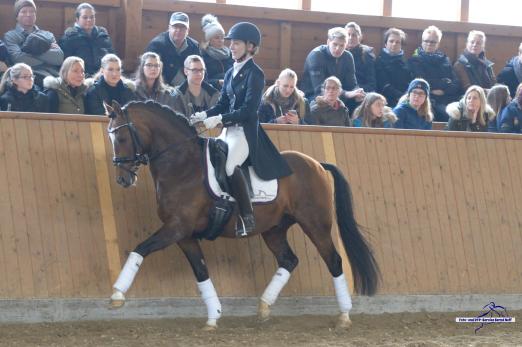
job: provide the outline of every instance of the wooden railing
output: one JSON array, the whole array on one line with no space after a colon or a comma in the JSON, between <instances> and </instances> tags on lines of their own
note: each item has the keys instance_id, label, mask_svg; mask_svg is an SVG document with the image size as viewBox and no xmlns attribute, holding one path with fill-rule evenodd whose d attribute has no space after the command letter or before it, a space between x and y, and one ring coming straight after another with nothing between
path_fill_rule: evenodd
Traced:
<instances>
[{"instance_id":1,"label":"wooden railing","mask_svg":"<svg viewBox=\"0 0 522 347\"><path fill-rule=\"evenodd\" d=\"M522 137L518 135L376 129L365 129L280 125L266 125L269 135L281 150L291 149L301 151L319 160L334 163L343 171L352 187L356 217L370 241L383 273L382 294L419 294L520 293L522 282L521 270L522 226L522 163ZM112 285L128 253L159 226L152 182L147 168L142 168L137 186L125 190L116 184L111 163L112 150L106 136L106 117L15 113L1 112L0 117L0 278L0 298L46 298L103 297L110 294ZM247 239L203 241L203 248L213 280L221 296L256 296L262 292L276 269L276 263L259 236ZM190 267L176 246L148 256L129 295L139 297L197 297L195 282ZM287 296L332 295L331 277L314 247L298 228L293 228L289 235L291 244L301 261L283 294Z\"/></svg>"}]
</instances>

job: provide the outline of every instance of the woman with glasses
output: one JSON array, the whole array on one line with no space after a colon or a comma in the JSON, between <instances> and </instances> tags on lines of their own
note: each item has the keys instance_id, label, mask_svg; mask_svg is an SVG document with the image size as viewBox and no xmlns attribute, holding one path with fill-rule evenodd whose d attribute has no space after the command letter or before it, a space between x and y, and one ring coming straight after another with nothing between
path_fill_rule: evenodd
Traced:
<instances>
[{"instance_id":1,"label":"woman with glasses","mask_svg":"<svg viewBox=\"0 0 522 347\"><path fill-rule=\"evenodd\" d=\"M34 77L33 72L30 66L24 63L17 63L6 70L0 82L0 110L5 111L38 112L51 112L49 97L41 91L34 83Z\"/></svg>"},{"instance_id":2,"label":"woman with glasses","mask_svg":"<svg viewBox=\"0 0 522 347\"><path fill-rule=\"evenodd\" d=\"M225 46L224 39L225 32L222 26L216 17L210 14L206 14L202 19L201 24L205 40L200 43L201 56L205 63L207 69L206 76L206 80L217 89L220 91L223 85L224 76L227 70L231 68L234 62L232 58L230 49Z\"/></svg>"},{"instance_id":3,"label":"woman with glasses","mask_svg":"<svg viewBox=\"0 0 522 347\"><path fill-rule=\"evenodd\" d=\"M152 100L172 108L174 107L173 88L164 83L162 74L163 64L159 55L153 52L145 52L140 58L140 64L135 74L136 76L135 84L136 88L135 92L137 100L143 101L148 100Z\"/></svg>"},{"instance_id":4,"label":"woman with glasses","mask_svg":"<svg viewBox=\"0 0 522 347\"><path fill-rule=\"evenodd\" d=\"M84 100L84 96L87 89L85 82L84 61L78 57L72 56L65 59L59 73L60 77L55 77L49 76L44 79L44 85L50 98L52 112L58 113L77 114L85 114Z\"/></svg>"},{"instance_id":5,"label":"woman with glasses","mask_svg":"<svg viewBox=\"0 0 522 347\"><path fill-rule=\"evenodd\" d=\"M398 119L394 126L395 128L404 129L410 129L431 130L432 128L433 114L431 109L430 94L430 86L426 80L418 78L411 81L408 87L406 94L402 96L397 105L393 110Z\"/></svg>"},{"instance_id":6,"label":"woman with glasses","mask_svg":"<svg viewBox=\"0 0 522 347\"><path fill-rule=\"evenodd\" d=\"M434 113L435 121L445 122L449 119L445 110L447 104L458 100L461 93L459 84L449 59L439 48L440 42L442 38L442 31L435 26L430 26L423 31L421 46L416 49L408 62L409 69L414 77L422 78L426 80L431 88L431 93L429 96L431 100Z\"/></svg>"},{"instance_id":7,"label":"woman with glasses","mask_svg":"<svg viewBox=\"0 0 522 347\"><path fill-rule=\"evenodd\" d=\"M132 81L122 78L121 71L122 64L120 58L113 54L107 54L102 58L100 71L91 79L86 80L88 85L92 83L87 90L85 100L85 106L86 114L101 115L105 114L104 102L111 104L113 100L117 101L120 105L124 105L128 102L136 99L135 92L135 86Z\"/></svg>"},{"instance_id":8,"label":"woman with glasses","mask_svg":"<svg viewBox=\"0 0 522 347\"><path fill-rule=\"evenodd\" d=\"M196 112L200 112L208 109L214 106L218 102L220 95L218 90L204 80L206 70L204 60L199 55L189 55L184 62L184 72L187 78L183 83L174 89L174 94L173 109L188 118Z\"/></svg>"},{"instance_id":9,"label":"woman with glasses","mask_svg":"<svg viewBox=\"0 0 522 347\"><path fill-rule=\"evenodd\" d=\"M469 32L464 52L459 57L454 66L455 72L460 82L462 90L466 90L472 85L476 85L480 86L488 91L496 82L496 78L492 68L493 63L485 57L485 51L486 37L485 32L473 30Z\"/></svg>"},{"instance_id":10,"label":"woman with glasses","mask_svg":"<svg viewBox=\"0 0 522 347\"><path fill-rule=\"evenodd\" d=\"M348 109L341 100L340 97L342 90L342 85L339 79L335 76L326 77L322 87L322 95L316 97L316 99L310 105L311 109L310 116L305 118L305 122L312 125L343 126L351 127L351 122Z\"/></svg>"},{"instance_id":11,"label":"woman with glasses","mask_svg":"<svg viewBox=\"0 0 522 347\"><path fill-rule=\"evenodd\" d=\"M85 63L85 72L88 77L99 71L101 58L109 53L114 53L111 39L106 29L95 25L96 21L96 13L94 7L88 3L82 3L77 7L75 12L76 22L72 27L66 29L63 37L60 39L59 44L63 51L65 57L74 56L82 58Z\"/></svg>"}]
</instances>

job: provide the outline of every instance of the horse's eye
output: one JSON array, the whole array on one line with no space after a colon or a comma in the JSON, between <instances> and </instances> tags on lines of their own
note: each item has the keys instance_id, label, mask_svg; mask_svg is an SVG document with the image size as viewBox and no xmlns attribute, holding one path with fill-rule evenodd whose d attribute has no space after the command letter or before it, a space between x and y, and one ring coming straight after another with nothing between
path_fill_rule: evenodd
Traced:
<instances>
[{"instance_id":1,"label":"horse's eye","mask_svg":"<svg viewBox=\"0 0 522 347\"><path fill-rule=\"evenodd\" d=\"M127 142L127 138L123 137L117 137L117 139L116 139L119 144L125 144Z\"/></svg>"}]
</instances>

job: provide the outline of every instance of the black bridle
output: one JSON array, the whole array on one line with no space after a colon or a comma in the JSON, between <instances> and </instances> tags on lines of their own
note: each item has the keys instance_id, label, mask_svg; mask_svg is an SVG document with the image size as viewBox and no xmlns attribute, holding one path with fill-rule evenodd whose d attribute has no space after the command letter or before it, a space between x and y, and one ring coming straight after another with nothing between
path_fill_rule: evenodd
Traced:
<instances>
[{"instance_id":1,"label":"black bridle","mask_svg":"<svg viewBox=\"0 0 522 347\"><path fill-rule=\"evenodd\" d=\"M109 134L115 134L123 128L128 127L131 138L133 151L133 157L120 157L114 156L112 160L113 164L132 175L137 177L136 172L140 165L147 165L151 162L170 150L192 140L198 139L198 135L190 137L180 142L169 145L165 148L154 154L150 155L144 152L144 148L138 132L134 124L131 120L126 109L121 109L125 120L125 123L114 128L108 128L107 130ZM132 169L128 169L122 165L128 163L132 163ZM114 120L117 116L113 111L109 117Z\"/></svg>"}]
</instances>

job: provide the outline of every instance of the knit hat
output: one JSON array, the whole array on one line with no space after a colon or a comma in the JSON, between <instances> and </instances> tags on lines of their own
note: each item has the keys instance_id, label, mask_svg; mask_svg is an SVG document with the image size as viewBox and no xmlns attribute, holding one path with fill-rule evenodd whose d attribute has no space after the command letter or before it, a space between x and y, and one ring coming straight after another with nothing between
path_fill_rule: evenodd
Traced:
<instances>
[{"instance_id":1,"label":"knit hat","mask_svg":"<svg viewBox=\"0 0 522 347\"><path fill-rule=\"evenodd\" d=\"M16 0L14 6L14 10L15 18L17 17L20 11L23 7L33 7L36 11L36 6L33 0Z\"/></svg>"},{"instance_id":2,"label":"knit hat","mask_svg":"<svg viewBox=\"0 0 522 347\"><path fill-rule=\"evenodd\" d=\"M201 26L203 31L205 35L205 41L211 41L209 40L215 36L215 35L220 34L224 35L225 33L224 29L215 16L211 14L208 14L202 17Z\"/></svg>"},{"instance_id":3,"label":"knit hat","mask_svg":"<svg viewBox=\"0 0 522 347\"><path fill-rule=\"evenodd\" d=\"M423 90L426 94L428 97L430 93L430 87L427 81L421 78L417 78L413 80L412 80L409 85L407 91L408 94L410 94L413 89L419 89Z\"/></svg>"}]
</instances>

